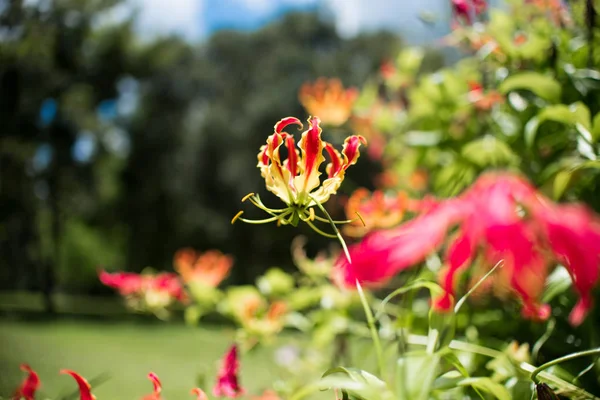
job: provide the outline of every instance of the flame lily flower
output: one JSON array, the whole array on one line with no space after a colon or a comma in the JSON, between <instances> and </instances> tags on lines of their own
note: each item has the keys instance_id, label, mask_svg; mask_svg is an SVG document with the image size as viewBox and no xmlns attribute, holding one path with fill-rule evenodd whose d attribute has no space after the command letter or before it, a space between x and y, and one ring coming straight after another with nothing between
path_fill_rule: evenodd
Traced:
<instances>
[{"instance_id":1,"label":"flame lily flower","mask_svg":"<svg viewBox=\"0 0 600 400\"><path fill-rule=\"evenodd\" d=\"M365 226L352 222L344 227L344 233L350 236L359 237L363 236L371 230L390 228L400 223L402 220L408 204L408 199L405 193L401 192L395 197L387 196L381 191L377 191L370 193L367 189L361 188L355 191L349 199L346 205L346 215L352 215L359 214L365 222Z\"/></svg>"},{"instance_id":2,"label":"flame lily flower","mask_svg":"<svg viewBox=\"0 0 600 400\"><path fill-rule=\"evenodd\" d=\"M210 287L217 287L227 276L233 264L233 256L225 255L216 250L208 251L202 254L190 248L178 250L174 257L174 267L185 283L198 283Z\"/></svg>"},{"instance_id":3,"label":"flame lily flower","mask_svg":"<svg viewBox=\"0 0 600 400\"><path fill-rule=\"evenodd\" d=\"M457 197L433 202L420 216L393 229L377 231L366 236L363 242L349 248L353 263L339 257L336 265L346 284L353 285L357 280L366 284L378 284L399 272L420 262L443 245L451 228L459 227L446 248L446 265L440 276L440 283L445 293L434 301L434 307L441 311L451 309L454 301L456 276L474 262L488 269L502 261L503 265L496 273L499 282L504 282L523 303L523 314L526 318L545 319L550 315L550 307L539 302L551 264L562 263L569 272L580 299L570 315L571 325L580 325L592 305L591 291L600 276L600 218L582 205L562 205L554 203L540 194L524 179L515 175L490 173L480 177L469 190Z\"/></svg>"},{"instance_id":4,"label":"flame lily flower","mask_svg":"<svg viewBox=\"0 0 600 400\"><path fill-rule=\"evenodd\" d=\"M153 393L149 395L143 397L142 400L161 400L162 396L161 398L162 385L160 380L156 374L152 372L148 373L148 377L151 381L153 385Z\"/></svg>"},{"instance_id":5,"label":"flame lily flower","mask_svg":"<svg viewBox=\"0 0 600 400\"><path fill-rule=\"evenodd\" d=\"M187 295L177 275L173 273L145 274L140 274L123 272L109 273L105 271L99 271L99 280L105 285L115 289L127 300L127 304L134 309L144 310L147 309L155 311L163 310L177 300L182 303L187 303Z\"/></svg>"},{"instance_id":6,"label":"flame lily flower","mask_svg":"<svg viewBox=\"0 0 600 400\"><path fill-rule=\"evenodd\" d=\"M240 385L238 379L239 362L238 357L238 349L236 345L232 345L223 358L221 367L218 375L217 382L213 389L213 394L218 397L236 398L244 394L245 390Z\"/></svg>"},{"instance_id":7,"label":"flame lily flower","mask_svg":"<svg viewBox=\"0 0 600 400\"><path fill-rule=\"evenodd\" d=\"M283 130L290 125L297 125L302 129L303 125L297 118L287 117L276 123L273 135L268 137L266 145L262 146L259 153L257 166L266 182L267 189L281 199L288 207L281 209L272 209L265 206L257 195L252 193L244 197L241 201L249 200L256 206L273 217L262 220L250 220L241 218L242 210L233 218L232 223L239 219L248 223L261 223L276 222L280 224L296 226L299 221L304 221L314 230L325 236L336 238L339 236L323 232L312 223L315 219L322 222L333 223L334 221L315 215L314 206L326 213L322 205L337 191L343 181L346 169L357 162L360 154L359 150L360 144L366 144L366 140L361 136L351 136L346 139L341 153L330 144L321 139L321 130L319 117L308 118L309 128L303 132L297 150L294 137ZM321 183L319 167L325 161L324 150L331 159L326 168L327 178ZM284 147L287 151L287 160L282 160L280 150ZM336 223L346 223L350 221L339 221Z\"/></svg>"},{"instance_id":8,"label":"flame lily flower","mask_svg":"<svg viewBox=\"0 0 600 400\"><path fill-rule=\"evenodd\" d=\"M310 115L320 115L324 124L336 127L344 124L349 118L352 112L353 106L358 96L358 92L355 88L345 89L340 80L335 78L332 79L320 78L313 83L304 83L299 90L299 98L300 102Z\"/></svg>"},{"instance_id":9,"label":"flame lily flower","mask_svg":"<svg viewBox=\"0 0 600 400\"><path fill-rule=\"evenodd\" d=\"M31 368L28 364L22 364L20 367L21 370L28 373L27 377L23 381L19 387L15 392L12 398L14 400L34 400L36 391L38 390L41 384L38 374L34 371Z\"/></svg>"},{"instance_id":10,"label":"flame lily flower","mask_svg":"<svg viewBox=\"0 0 600 400\"><path fill-rule=\"evenodd\" d=\"M96 400L96 398L91 392L91 387L87 380L75 372L71 370L64 369L59 372L62 374L68 374L72 376L76 381L78 385L80 393L80 400Z\"/></svg>"}]
</instances>

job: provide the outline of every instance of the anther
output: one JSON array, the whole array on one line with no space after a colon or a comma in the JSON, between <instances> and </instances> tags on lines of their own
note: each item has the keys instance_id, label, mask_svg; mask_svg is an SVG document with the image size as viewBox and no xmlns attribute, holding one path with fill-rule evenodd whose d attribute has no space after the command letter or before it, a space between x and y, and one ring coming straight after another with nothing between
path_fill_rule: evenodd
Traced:
<instances>
[{"instance_id":1,"label":"anther","mask_svg":"<svg viewBox=\"0 0 600 400\"><path fill-rule=\"evenodd\" d=\"M232 224L234 224L237 219L239 219L244 212L245 211L240 211L232 218L231 223Z\"/></svg>"},{"instance_id":2,"label":"anther","mask_svg":"<svg viewBox=\"0 0 600 400\"><path fill-rule=\"evenodd\" d=\"M251 193L247 194L247 195L243 197L241 201L244 202L250 198L251 197L255 195L255 193Z\"/></svg>"}]
</instances>

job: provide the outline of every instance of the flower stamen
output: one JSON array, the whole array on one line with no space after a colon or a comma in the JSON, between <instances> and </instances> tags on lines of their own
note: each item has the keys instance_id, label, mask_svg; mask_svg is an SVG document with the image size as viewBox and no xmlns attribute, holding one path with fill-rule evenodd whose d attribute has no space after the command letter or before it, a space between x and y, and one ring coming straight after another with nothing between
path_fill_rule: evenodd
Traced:
<instances>
[{"instance_id":1,"label":"flower stamen","mask_svg":"<svg viewBox=\"0 0 600 400\"><path fill-rule=\"evenodd\" d=\"M231 223L232 225L239 219L244 212L245 211L240 211L232 218Z\"/></svg>"},{"instance_id":2,"label":"flower stamen","mask_svg":"<svg viewBox=\"0 0 600 400\"><path fill-rule=\"evenodd\" d=\"M241 200L241 202L244 202L254 196L256 195L252 192L244 196Z\"/></svg>"}]
</instances>

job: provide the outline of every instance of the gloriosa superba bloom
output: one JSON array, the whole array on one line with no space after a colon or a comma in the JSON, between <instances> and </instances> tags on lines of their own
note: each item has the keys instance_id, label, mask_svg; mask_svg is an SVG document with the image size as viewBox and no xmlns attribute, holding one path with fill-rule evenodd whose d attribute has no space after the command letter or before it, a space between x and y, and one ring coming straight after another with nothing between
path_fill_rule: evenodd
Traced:
<instances>
[{"instance_id":1,"label":"gloriosa superba bloom","mask_svg":"<svg viewBox=\"0 0 600 400\"><path fill-rule=\"evenodd\" d=\"M243 201L250 200L254 205L273 217L261 220L250 220L241 218L242 210L233 218L232 223L238 219L250 223L262 223L275 222L279 224L296 226L300 221L304 221L314 230L326 236L336 236L325 233L315 226L314 221L329 223L344 223L350 221L332 221L322 206L338 189L343 181L347 167L356 163L360 155L359 148L361 144L366 145L366 141L362 136L354 135L346 138L341 153L329 143L321 139L321 130L319 117L308 117L308 130L303 132L297 146L294 136L284 131L289 125L296 125L303 130L303 124L296 117L285 117L275 124L274 133L267 138L267 143L260 148L257 165L266 183L266 188L282 200L288 207L280 209L267 208L258 196L252 193L244 197ZM321 183L319 167L325 161L324 152L326 152L330 160L325 169L327 176ZM326 219L315 214L315 206L325 213ZM287 159L282 159L282 150L287 151Z\"/></svg>"}]
</instances>

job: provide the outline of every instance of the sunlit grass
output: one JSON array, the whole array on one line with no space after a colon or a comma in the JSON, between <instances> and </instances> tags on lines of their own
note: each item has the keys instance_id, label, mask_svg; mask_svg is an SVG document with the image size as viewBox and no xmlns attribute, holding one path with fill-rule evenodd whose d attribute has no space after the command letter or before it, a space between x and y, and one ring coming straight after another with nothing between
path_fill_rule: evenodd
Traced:
<instances>
[{"instance_id":1,"label":"sunlit grass","mask_svg":"<svg viewBox=\"0 0 600 400\"><path fill-rule=\"evenodd\" d=\"M193 328L182 325L144 322L128 323L77 321L49 322L18 322L5 320L0 322L0 396L9 396L20 382L23 376L18 366L24 362L29 363L40 375L42 386L39 398L61 399L75 391L76 387L72 378L58 374L61 368L73 369L90 380L106 374L109 380L95 387L93 392L99 399L120 400L138 399L151 392L151 385L146 376L152 370L162 379L165 399L191 399L190 390L199 383L199 376L205 375L207 384L204 388L207 392L211 390L219 360L233 340L233 330L226 328ZM243 356L241 382L252 393L261 392L276 377L277 370L268 351L258 350Z\"/></svg>"}]
</instances>

